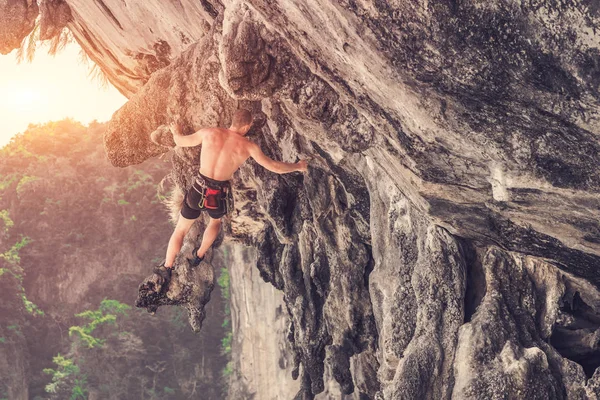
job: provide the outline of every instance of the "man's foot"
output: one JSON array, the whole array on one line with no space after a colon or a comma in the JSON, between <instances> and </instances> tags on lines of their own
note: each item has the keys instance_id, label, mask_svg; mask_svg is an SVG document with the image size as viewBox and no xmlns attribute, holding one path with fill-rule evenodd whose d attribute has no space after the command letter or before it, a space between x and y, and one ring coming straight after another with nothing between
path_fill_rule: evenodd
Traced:
<instances>
[{"instance_id":1,"label":"man's foot","mask_svg":"<svg viewBox=\"0 0 600 400\"><path fill-rule=\"evenodd\" d=\"M193 257L194 258L188 260L190 267L197 267L203 260L205 256L199 257L198 257L197 253L199 249L199 247L195 247L192 253Z\"/></svg>"},{"instance_id":2,"label":"man's foot","mask_svg":"<svg viewBox=\"0 0 600 400\"><path fill-rule=\"evenodd\" d=\"M162 265L156 266L153 271L156 274L161 277L161 283L162 285L167 284L170 282L173 269L174 268L167 268L163 263Z\"/></svg>"}]
</instances>

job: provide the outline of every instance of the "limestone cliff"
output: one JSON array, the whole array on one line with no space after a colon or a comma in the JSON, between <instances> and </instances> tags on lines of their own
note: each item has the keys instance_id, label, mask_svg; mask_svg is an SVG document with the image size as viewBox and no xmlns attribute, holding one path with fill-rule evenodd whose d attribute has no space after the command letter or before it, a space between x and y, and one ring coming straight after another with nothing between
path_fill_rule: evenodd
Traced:
<instances>
[{"instance_id":1,"label":"limestone cliff","mask_svg":"<svg viewBox=\"0 0 600 400\"><path fill-rule=\"evenodd\" d=\"M596 1L440 1L412 2L365 0L216 1L184 2L46 1L40 12L50 13L66 2L71 12L66 27L130 101L114 115L104 141L110 159L117 167L134 164L170 150L165 123L181 118L187 132L209 125L227 126L232 112L240 106L253 110L258 122L252 137L270 156L286 161L310 157L312 166L307 174L276 176L249 162L236 176L236 209L228 224L228 241L253 247L255 256L236 259L252 263L263 279L282 291L289 326L289 348L264 357L292 359L291 375L301 380L297 398L325 397L339 391L357 398L597 398L600 394L599 356L600 288L600 142L600 8ZM174 149L172 174L180 188L188 188L197 165L198 149ZM267 398L273 376L242 377L263 380L247 386L247 397ZM1 37L15 37L28 22L26 18ZM241 350L246 344L242 325L235 336ZM30 3L23 0L0 3L4 9ZM187 245L190 249L199 236L192 234ZM188 273L181 257L182 279Z\"/></svg>"}]
</instances>

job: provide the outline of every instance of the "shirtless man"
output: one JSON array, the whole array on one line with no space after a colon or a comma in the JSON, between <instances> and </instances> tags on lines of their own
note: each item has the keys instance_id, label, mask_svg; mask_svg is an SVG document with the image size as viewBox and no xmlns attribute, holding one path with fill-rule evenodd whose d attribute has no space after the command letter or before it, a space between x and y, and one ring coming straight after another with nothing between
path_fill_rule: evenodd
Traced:
<instances>
[{"instance_id":1,"label":"shirtless man","mask_svg":"<svg viewBox=\"0 0 600 400\"><path fill-rule=\"evenodd\" d=\"M245 136L252 124L252 116L248 110L242 109L235 111L230 129L214 128L204 128L190 135L182 135L179 124L170 125L176 146L187 147L202 145L200 159L200 170L195 182L186 194L180 216L169 242L164 265L157 267L154 271L166 281L170 279L174 261L182 246L184 238L197 218L201 215L201 211L207 211L211 218L204 232L200 247L194 250L194 259L190 262L194 267L200 263L218 235L221 225L221 218L227 214L227 196L231 196L229 181L240 166L250 157L263 167L275 173L280 174L298 171L302 172L307 171L307 162L303 160L296 163L286 163L273 160L266 156L257 145L248 140Z\"/></svg>"}]
</instances>

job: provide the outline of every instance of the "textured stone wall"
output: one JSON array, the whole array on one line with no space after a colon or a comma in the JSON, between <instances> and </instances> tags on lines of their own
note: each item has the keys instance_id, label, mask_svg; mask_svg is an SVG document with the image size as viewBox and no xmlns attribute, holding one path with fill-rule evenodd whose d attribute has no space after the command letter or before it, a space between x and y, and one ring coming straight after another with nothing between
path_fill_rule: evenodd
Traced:
<instances>
[{"instance_id":1,"label":"textured stone wall","mask_svg":"<svg viewBox=\"0 0 600 400\"><path fill-rule=\"evenodd\" d=\"M208 125L227 126L236 107L251 108L258 123L250 137L272 157L286 161L310 157L309 173L276 176L249 162L235 178L236 209L225 227L231 241L255 248L247 265L282 293L289 325L290 374L300 382L298 398L329 397L352 393L351 398L597 398L600 378L593 373L600 364L598 288L600 284L600 176L599 161L600 9L593 0L541 1L386 2L365 0L268 2L259 0L187 3L93 3L68 1L74 20L67 25L131 101L115 114L105 140L110 160L122 167L170 150L166 122L180 118L187 133ZM198 148L173 150L174 179L181 188L187 188L197 167ZM271 377L250 374L239 358L240 393L255 393L256 398L269 398ZM236 343L244 349L244 326L236 326ZM193 232L186 243L189 248L200 238ZM243 300L235 301L233 310L243 310ZM187 32L188 44L176 33ZM271 333L279 344L281 332Z\"/></svg>"},{"instance_id":2,"label":"textured stone wall","mask_svg":"<svg viewBox=\"0 0 600 400\"><path fill-rule=\"evenodd\" d=\"M233 375L230 379L228 399L260 398L267 400L273 400L285 398L298 391L300 384L292 379L289 369L292 354L286 336L288 320L282 293L270 285L265 285L257 270L251 267L256 263L256 251L241 244L222 246L224 264L230 271L232 327L236 334L232 346Z\"/></svg>"}]
</instances>

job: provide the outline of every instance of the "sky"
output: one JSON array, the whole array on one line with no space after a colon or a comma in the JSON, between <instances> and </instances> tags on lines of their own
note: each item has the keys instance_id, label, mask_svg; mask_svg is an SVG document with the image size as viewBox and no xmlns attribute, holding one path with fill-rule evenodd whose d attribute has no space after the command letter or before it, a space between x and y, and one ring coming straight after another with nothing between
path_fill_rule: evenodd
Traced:
<instances>
[{"instance_id":1,"label":"sky","mask_svg":"<svg viewBox=\"0 0 600 400\"><path fill-rule=\"evenodd\" d=\"M31 64L25 61L18 64L16 60L16 50L7 55L0 55L0 147L8 143L11 137L25 130L30 123L43 123L69 117L86 125L93 120L108 121L113 113L125 103L126 99L110 83L107 87L87 76L91 67L82 63L79 53L80 47L73 43L54 56L48 55L45 47L39 47Z\"/></svg>"}]
</instances>

